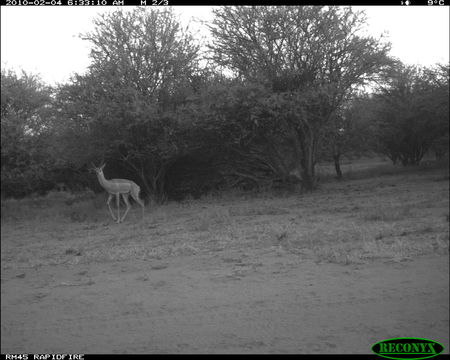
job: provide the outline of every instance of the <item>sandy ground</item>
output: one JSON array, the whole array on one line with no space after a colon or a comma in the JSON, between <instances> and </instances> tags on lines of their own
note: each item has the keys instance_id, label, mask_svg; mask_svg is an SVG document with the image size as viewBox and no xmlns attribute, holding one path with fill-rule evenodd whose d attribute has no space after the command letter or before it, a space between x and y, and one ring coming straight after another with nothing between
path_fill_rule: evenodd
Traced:
<instances>
[{"instance_id":1,"label":"sandy ground","mask_svg":"<svg viewBox=\"0 0 450 360\"><path fill-rule=\"evenodd\" d=\"M348 266L316 262L306 256L297 256L274 248L266 250L253 250L214 254L206 256L184 256L152 261L130 261L84 265L82 271L79 266L58 265L22 271L7 269L2 272L1 296L2 330L1 353L370 353L370 346L381 339L406 336L428 338L442 343L448 351L449 309L449 256L426 256L407 261L380 261Z\"/></svg>"}]
</instances>

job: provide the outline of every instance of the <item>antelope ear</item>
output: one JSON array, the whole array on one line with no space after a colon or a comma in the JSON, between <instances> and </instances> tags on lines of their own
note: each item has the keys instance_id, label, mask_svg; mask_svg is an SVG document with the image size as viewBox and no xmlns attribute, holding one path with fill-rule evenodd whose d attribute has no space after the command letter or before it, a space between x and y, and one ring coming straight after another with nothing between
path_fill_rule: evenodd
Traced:
<instances>
[{"instance_id":1,"label":"antelope ear","mask_svg":"<svg viewBox=\"0 0 450 360\"><path fill-rule=\"evenodd\" d=\"M103 170L103 169L106 165L106 163L103 163L100 167L101 170Z\"/></svg>"}]
</instances>

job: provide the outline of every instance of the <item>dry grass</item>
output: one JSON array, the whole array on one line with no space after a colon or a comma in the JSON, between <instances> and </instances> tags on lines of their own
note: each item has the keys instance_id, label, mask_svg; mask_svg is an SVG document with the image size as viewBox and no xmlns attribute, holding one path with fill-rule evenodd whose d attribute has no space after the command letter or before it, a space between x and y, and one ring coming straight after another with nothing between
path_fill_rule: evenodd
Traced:
<instances>
[{"instance_id":1,"label":"dry grass","mask_svg":"<svg viewBox=\"0 0 450 360\"><path fill-rule=\"evenodd\" d=\"M107 195L52 193L45 197L2 201L1 207L2 267L30 267L49 264L99 262L138 259L142 260L172 256L192 255L230 250L271 249L282 254L286 252L323 261L345 264L358 263L380 258L398 261L428 253L449 253L448 227L449 217L448 168L432 168L403 171L385 162L366 162L345 165L352 170L350 180L322 182L320 189L314 193L296 194L281 197L270 193L248 195L224 193L199 199L146 208L145 220L141 220L139 207L134 206L125 223L115 224L110 217L105 203ZM325 173L326 167L321 167L320 172Z\"/></svg>"}]
</instances>

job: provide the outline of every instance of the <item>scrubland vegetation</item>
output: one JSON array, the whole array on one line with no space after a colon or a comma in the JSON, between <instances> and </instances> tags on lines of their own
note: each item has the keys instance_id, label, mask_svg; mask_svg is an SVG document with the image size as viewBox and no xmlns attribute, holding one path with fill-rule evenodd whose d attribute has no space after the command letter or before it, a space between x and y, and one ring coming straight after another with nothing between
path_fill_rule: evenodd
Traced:
<instances>
[{"instance_id":1,"label":"scrubland vegetation","mask_svg":"<svg viewBox=\"0 0 450 360\"><path fill-rule=\"evenodd\" d=\"M379 258L406 259L415 256L436 252L445 254L448 250L448 169L432 162L415 169L404 169L383 161L375 162L366 160L343 165L345 180L337 181L327 175L325 166L322 170L323 182L317 191L302 193L268 191L261 193L231 191L178 202L173 201L163 205L148 204L143 221L135 204L126 223L114 224L107 211L105 194L52 192L45 196L18 200L2 201L2 253L4 265L27 267L39 264L52 264L161 258L174 255L207 253L236 249L268 248L314 258L318 261L336 262L342 264L357 263Z\"/></svg>"}]
</instances>

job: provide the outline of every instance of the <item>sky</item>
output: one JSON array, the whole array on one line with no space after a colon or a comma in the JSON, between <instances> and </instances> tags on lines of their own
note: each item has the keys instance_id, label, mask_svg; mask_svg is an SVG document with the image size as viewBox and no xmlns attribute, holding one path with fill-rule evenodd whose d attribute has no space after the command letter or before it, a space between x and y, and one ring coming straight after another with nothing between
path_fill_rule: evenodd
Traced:
<instances>
[{"instance_id":1,"label":"sky","mask_svg":"<svg viewBox=\"0 0 450 360\"><path fill-rule=\"evenodd\" d=\"M43 81L53 85L68 81L73 73L83 73L89 64L89 43L80 39L79 34L93 30L92 19L102 12L114 10L114 7L55 7L47 6L11 7L1 6L1 67L18 71L24 70L33 74L39 74ZM368 32L375 37L386 31L392 44L391 54L407 64L416 64L426 66L449 62L449 6L363 6L354 8L366 11L368 19ZM212 15L210 6L178 6L174 9L180 16L181 21L186 23L193 17L202 20L210 20ZM207 32L195 22L190 26L203 36Z\"/></svg>"}]
</instances>

